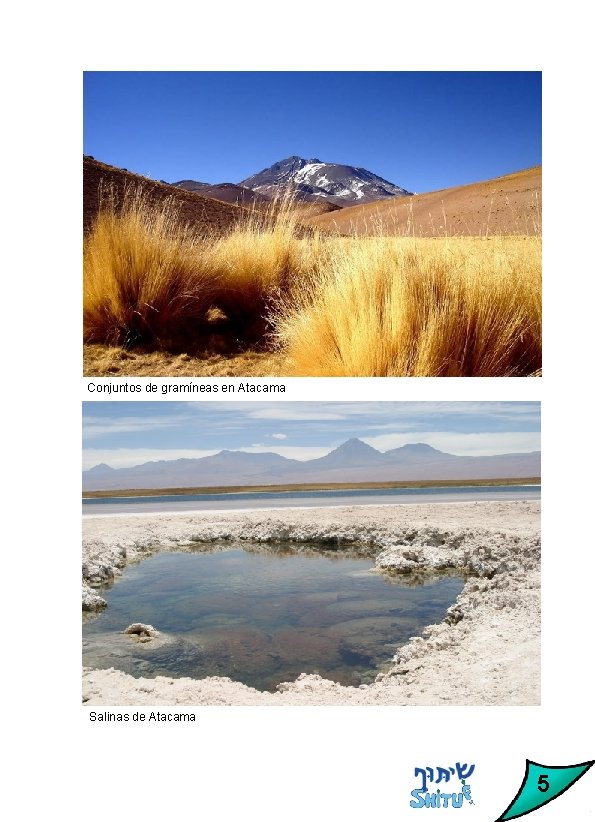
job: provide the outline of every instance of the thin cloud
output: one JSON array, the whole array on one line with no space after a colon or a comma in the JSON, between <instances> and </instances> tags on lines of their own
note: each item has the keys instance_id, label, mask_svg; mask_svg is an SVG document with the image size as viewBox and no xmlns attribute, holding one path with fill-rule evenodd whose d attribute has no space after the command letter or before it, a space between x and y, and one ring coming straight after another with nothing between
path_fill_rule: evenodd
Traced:
<instances>
[{"instance_id":1,"label":"thin cloud","mask_svg":"<svg viewBox=\"0 0 595 822\"><path fill-rule=\"evenodd\" d=\"M144 433L187 424L190 418L188 415L162 415L164 416L136 417L117 417L113 418L107 417L83 416L83 439L94 439L99 437L130 433Z\"/></svg>"},{"instance_id":2,"label":"thin cloud","mask_svg":"<svg viewBox=\"0 0 595 822\"><path fill-rule=\"evenodd\" d=\"M345 418L343 414L333 413L334 412L300 410L299 404L295 409L282 407L257 409L249 412L247 416L253 419L286 421L319 420L341 420Z\"/></svg>"}]
</instances>

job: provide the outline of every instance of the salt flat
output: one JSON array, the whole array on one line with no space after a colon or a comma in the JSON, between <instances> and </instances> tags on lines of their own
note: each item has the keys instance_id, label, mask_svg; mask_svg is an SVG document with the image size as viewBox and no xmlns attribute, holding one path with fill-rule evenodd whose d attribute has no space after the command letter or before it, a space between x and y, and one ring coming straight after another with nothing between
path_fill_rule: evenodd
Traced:
<instances>
[{"instance_id":1,"label":"salt flat","mask_svg":"<svg viewBox=\"0 0 595 822\"><path fill-rule=\"evenodd\" d=\"M538 501L486 502L382 506L354 506L276 511L204 512L135 516L91 517L83 520L83 605L90 610L101 604L99 595L89 586L120 575L128 562L137 561L157 551L174 550L194 542L275 543L321 543L328 549L357 551L375 558L377 572L423 573L447 568L470 572L463 590L443 623L429 627L399 650L388 673L379 675L375 683L357 688L341 686L318 676L302 674L295 682L281 684L275 693L261 692L226 678L212 677L201 680L168 678L137 679L116 670L83 669L83 702L90 705L534 705L540 702L540 505Z\"/></svg>"}]
</instances>

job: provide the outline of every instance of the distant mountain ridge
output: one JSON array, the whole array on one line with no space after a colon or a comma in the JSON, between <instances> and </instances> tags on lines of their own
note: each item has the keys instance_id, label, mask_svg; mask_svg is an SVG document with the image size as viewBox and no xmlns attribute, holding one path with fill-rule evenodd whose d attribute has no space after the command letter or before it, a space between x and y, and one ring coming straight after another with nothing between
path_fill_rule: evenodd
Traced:
<instances>
[{"instance_id":1,"label":"distant mountain ridge","mask_svg":"<svg viewBox=\"0 0 595 822\"><path fill-rule=\"evenodd\" d=\"M187 179L171 183L175 187L236 204L262 206L278 197L290 195L298 202L311 203L327 203L337 207L369 203L390 198L410 196L410 192L363 168L341 164L323 162L317 158L305 159L294 155L279 161L238 183L223 183L213 184Z\"/></svg>"},{"instance_id":2,"label":"distant mountain ridge","mask_svg":"<svg viewBox=\"0 0 595 822\"><path fill-rule=\"evenodd\" d=\"M193 192L225 202L248 206L254 205L261 206L267 206L270 202L269 198L258 192L244 186L232 183L227 183L211 184L199 182L192 180L183 180L170 184L187 191Z\"/></svg>"},{"instance_id":3,"label":"distant mountain ridge","mask_svg":"<svg viewBox=\"0 0 595 822\"><path fill-rule=\"evenodd\" d=\"M356 438L347 441L323 457L305 461L289 459L272 452L257 453L223 450L214 455L201 458L150 462L128 468L114 469L104 463L83 472L83 491L177 487L294 484L310 482L349 482L419 480L459 480L538 477L541 472L539 451L534 452L473 457L452 455L438 450L424 443L412 443L384 452L379 451Z\"/></svg>"}]
</instances>

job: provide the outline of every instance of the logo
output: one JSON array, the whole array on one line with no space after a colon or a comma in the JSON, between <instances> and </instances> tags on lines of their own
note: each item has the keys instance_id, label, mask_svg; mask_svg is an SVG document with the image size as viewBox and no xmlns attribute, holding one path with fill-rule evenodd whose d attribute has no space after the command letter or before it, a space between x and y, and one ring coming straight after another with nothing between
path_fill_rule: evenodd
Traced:
<instances>
[{"instance_id":1,"label":"logo","mask_svg":"<svg viewBox=\"0 0 595 822\"><path fill-rule=\"evenodd\" d=\"M466 781L473 773L476 765L456 762L455 766L415 768L414 773L415 778L421 777L421 787L415 788L411 792L410 808L461 808L465 802L475 804L472 798L470 784ZM439 783L442 787L438 788Z\"/></svg>"},{"instance_id":2,"label":"logo","mask_svg":"<svg viewBox=\"0 0 595 822\"><path fill-rule=\"evenodd\" d=\"M496 822L502 822L515 819L528 814L559 797L567 791L595 764L595 760L567 766L545 766L527 759L523 780L516 796Z\"/></svg>"}]
</instances>

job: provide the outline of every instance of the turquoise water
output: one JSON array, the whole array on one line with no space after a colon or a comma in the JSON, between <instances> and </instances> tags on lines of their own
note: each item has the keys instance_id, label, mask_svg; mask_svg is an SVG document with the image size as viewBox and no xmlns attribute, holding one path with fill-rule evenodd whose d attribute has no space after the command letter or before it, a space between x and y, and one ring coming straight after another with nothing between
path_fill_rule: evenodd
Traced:
<instances>
[{"instance_id":1,"label":"turquoise water","mask_svg":"<svg viewBox=\"0 0 595 822\"><path fill-rule=\"evenodd\" d=\"M83 514L146 513L191 510L216 510L303 507L315 506L330 507L339 505L402 504L409 503L540 499L541 486L529 485L512 485L508 486L466 486L415 488L371 489L349 489L314 491L255 492L179 495L157 495L145 497L83 499Z\"/></svg>"},{"instance_id":2,"label":"turquoise water","mask_svg":"<svg viewBox=\"0 0 595 822\"><path fill-rule=\"evenodd\" d=\"M274 690L279 682L294 680L301 672L315 673L350 686L373 681L378 672L386 667L397 649L429 624L441 621L463 587L461 577L426 577L421 585L410 580L371 573L372 560L311 553L291 553L285 550L263 553L239 549L210 552L161 553L128 568L112 588L102 594L109 604L106 610L83 626L83 664L101 668L114 667L138 677L170 676L177 677L226 676L262 690ZM163 633L159 640L143 643L121 633L132 622L150 623Z\"/></svg>"}]
</instances>

